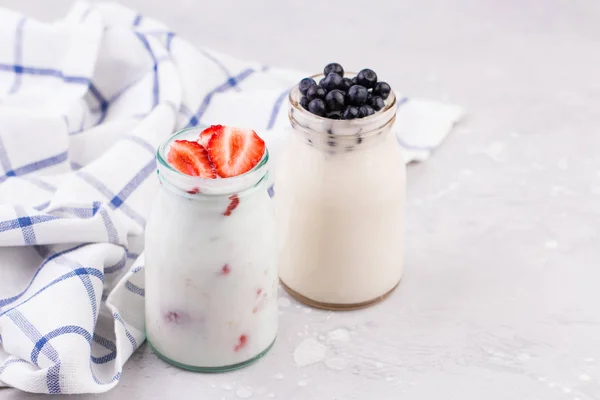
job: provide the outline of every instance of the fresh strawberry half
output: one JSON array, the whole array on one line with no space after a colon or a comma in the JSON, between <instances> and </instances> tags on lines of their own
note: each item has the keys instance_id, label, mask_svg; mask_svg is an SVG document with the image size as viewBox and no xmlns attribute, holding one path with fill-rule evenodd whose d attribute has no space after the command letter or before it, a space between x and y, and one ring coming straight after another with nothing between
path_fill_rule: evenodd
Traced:
<instances>
[{"instance_id":1,"label":"fresh strawberry half","mask_svg":"<svg viewBox=\"0 0 600 400\"><path fill-rule=\"evenodd\" d=\"M212 125L201 132L198 141L203 147L207 148L208 144L210 140L213 135L222 131L225 127L221 125Z\"/></svg>"},{"instance_id":2,"label":"fresh strawberry half","mask_svg":"<svg viewBox=\"0 0 600 400\"><path fill-rule=\"evenodd\" d=\"M263 156L265 149L265 143L253 130L233 127L223 127L221 131L214 133L209 142L207 149L210 157L216 168L218 175L225 178L243 174L256 166Z\"/></svg>"},{"instance_id":3,"label":"fresh strawberry half","mask_svg":"<svg viewBox=\"0 0 600 400\"><path fill-rule=\"evenodd\" d=\"M168 162L174 167L181 172L188 175L212 179L217 178L216 170L209 157L207 150L195 141L179 140L175 140L171 145L167 158Z\"/></svg>"}]
</instances>

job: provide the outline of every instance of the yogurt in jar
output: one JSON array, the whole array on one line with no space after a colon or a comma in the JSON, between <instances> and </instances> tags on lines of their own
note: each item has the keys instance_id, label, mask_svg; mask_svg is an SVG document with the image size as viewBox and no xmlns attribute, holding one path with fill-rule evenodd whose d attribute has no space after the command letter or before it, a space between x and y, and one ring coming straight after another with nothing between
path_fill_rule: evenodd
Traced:
<instances>
[{"instance_id":1,"label":"yogurt in jar","mask_svg":"<svg viewBox=\"0 0 600 400\"><path fill-rule=\"evenodd\" d=\"M146 229L146 331L148 342L160 357L180 367L200 371L222 371L242 367L263 355L274 342L277 330L277 247L274 213L266 185L268 153L266 149L262 159L252 170L242 175L223 179L204 179L180 173L166 161L166 155L173 141L183 139L194 140L202 129L193 128L176 134L158 149L158 174L161 184Z\"/></svg>"},{"instance_id":2,"label":"yogurt in jar","mask_svg":"<svg viewBox=\"0 0 600 400\"><path fill-rule=\"evenodd\" d=\"M283 247L279 274L282 283L293 297L311 306L328 309L352 309L365 307L382 299L398 285L403 273L403 256L405 181L405 167L398 142L390 128L395 120L396 102L393 92L386 102L385 109L369 117L350 120L334 120L313 115L301 106L299 88L295 87L290 94L290 121L293 129L277 170L275 181L275 198L279 227L283 237Z\"/></svg>"}]
</instances>

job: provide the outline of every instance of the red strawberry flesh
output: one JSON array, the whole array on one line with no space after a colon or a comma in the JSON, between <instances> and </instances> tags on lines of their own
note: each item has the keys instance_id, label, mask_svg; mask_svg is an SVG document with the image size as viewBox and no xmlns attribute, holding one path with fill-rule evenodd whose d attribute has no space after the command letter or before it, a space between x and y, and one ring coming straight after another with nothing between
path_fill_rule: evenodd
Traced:
<instances>
[{"instance_id":1,"label":"red strawberry flesh","mask_svg":"<svg viewBox=\"0 0 600 400\"><path fill-rule=\"evenodd\" d=\"M248 338L247 337L245 334L243 334L239 337L238 342L239 343L235 345L234 350L236 352L237 352L246 346Z\"/></svg>"},{"instance_id":2,"label":"red strawberry flesh","mask_svg":"<svg viewBox=\"0 0 600 400\"><path fill-rule=\"evenodd\" d=\"M265 143L253 130L233 127L223 127L221 130L213 134L209 141L207 150L210 157L216 168L218 175L223 178L235 176L243 174L249 171L256 166L263 156L265 149Z\"/></svg>"},{"instance_id":3,"label":"red strawberry flesh","mask_svg":"<svg viewBox=\"0 0 600 400\"><path fill-rule=\"evenodd\" d=\"M193 176L198 176L202 178L213 179L217 177L216 171L213 164L210 159L207 150L195 141L180 140L176 140L171 144L167 159L167 161L177 170L185 174Z\"/></svg>"},{"instance_id":4,"label":"red strawberry flesh","mask_svg":"<svg viewBox=\"0 0 600 400\"><path fill-rule=\"evenodd\" d=\"M231 272L231 268L230 268L229 264L225 264L222 268L221 271L221 275L227 275Z\"/></svg>"},{"instance_id":5,"label":"red strawberry flesh","mask_svg":"<svg viewBox=\"0 0 600 400\"><path fill-rule=\"evenodd\" d=\"M201 132L198 139L198 143L202 145L205 148L207 148L209 142L212 136L217 133L222 131L226 128L225 127L221 125L212 125Z\"/></svg>"},{"instance_id":6,"label":"red strawberry flesh","mask_svg":"<svg viewBox=\"0 0 600 400\"><path fill-rule=\"evenodd\" d=\"M233 210L235 210L239 204L240 200L239 201L239 197L235 194L229 197L230 203L227 208L225 212L222 214L225 216L230 216Z\"/></svg>"}]
</instances>

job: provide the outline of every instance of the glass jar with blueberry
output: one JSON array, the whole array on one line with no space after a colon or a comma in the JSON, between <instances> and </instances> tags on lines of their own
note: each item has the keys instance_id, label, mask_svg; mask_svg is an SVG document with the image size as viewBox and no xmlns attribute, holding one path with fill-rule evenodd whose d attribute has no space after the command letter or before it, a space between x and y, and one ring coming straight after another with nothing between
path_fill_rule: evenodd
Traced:
<instances>
[{"instance_id":1,"label":"glass jar with blueberry","mask_svg":"<svg viewBox=\"0 0 600 400\"><path fill-rule=\"evenodd\" d=\"M402 276L405 184L405 167L399 144L391 130L396 114L396 96L387 83L378 81L376 73L368 68L356 73L346 73L340 64L333 63L326 66L322 74L303 79L289 94L289 115L292 131L281 159L275 180L275 200L279 226L283 241L279 273L284 288L296 299L314 307L337 310L354 309L369 306L386 297L398 284Z\"/></svg>"}]
</instances>

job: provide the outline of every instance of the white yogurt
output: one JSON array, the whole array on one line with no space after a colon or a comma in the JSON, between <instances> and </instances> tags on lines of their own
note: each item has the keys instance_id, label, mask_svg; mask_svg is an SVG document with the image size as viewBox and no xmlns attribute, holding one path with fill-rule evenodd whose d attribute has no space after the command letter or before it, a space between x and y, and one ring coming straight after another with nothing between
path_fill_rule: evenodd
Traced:
<instances>
[{"instance_id":1,"label":"white yogurt","mask_svg":"<svg viewBox=\"0 0 600 400\"><path fill-rule=\"evenodd\" d=\"M393 93L388 100L388 109L365 119L349 121L334 121L314 116L296 105L298 94L296 89L291 95L290 119L294 128L278 168L275 180L275 198L280 230L283 235L283 248L279 273L282 281L300 300L315 306L327 308L348 308L365 306L391 291L400 281L403 271L403 252L405 184L405 167L398 142L391 130L396 110Z\"/></svg>"},{"instance_id":2,"label":"white yogurt","mask_svg":"<svg viewBox=\"0 0 600 400\"><path fill-rule=\"evenodd\" d=\"M159 355L183 367L201 370L221 369L226 370L254 359L270 347L276 337L277 325L277 250L274 213L265 183L266 165L258 166L250 173L235 178L208 180L186 176L167 167L159 158L159 174L162 184L156 198L146 229L146 331L149 342ZM177 135L176 139L188 139L189 131ZM200 128L191 131L196 138ZM198 194L187 194L196 189L200 189Z\"/></svg>"}]
</instances>

